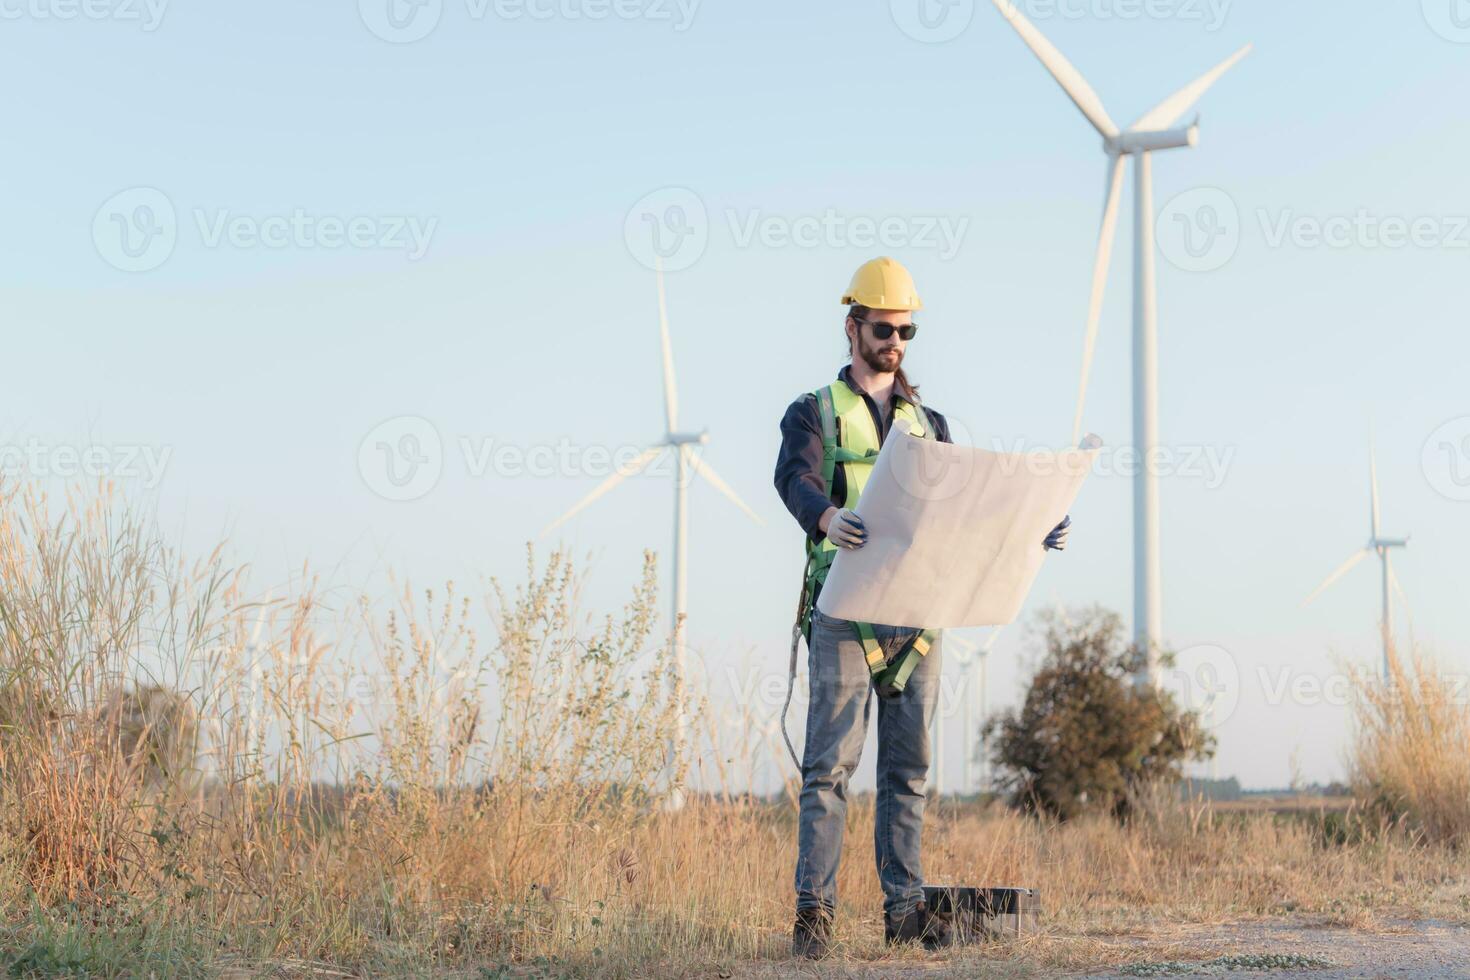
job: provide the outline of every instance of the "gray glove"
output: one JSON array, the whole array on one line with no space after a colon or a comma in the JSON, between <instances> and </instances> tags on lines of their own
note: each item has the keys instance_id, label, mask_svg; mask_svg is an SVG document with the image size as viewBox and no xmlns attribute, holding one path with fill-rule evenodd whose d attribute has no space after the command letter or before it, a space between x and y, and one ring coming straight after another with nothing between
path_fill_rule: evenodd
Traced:
<instances>
[{"instance_id":1,"label":"gray glove","mask_svg":"<svg viewBox=\"0 0 1470 980\"><path fill-rule=\"evenodd\" d=\"M866 543L867 533L861 518L853 511L845 508L838 511L830 520L826 535L838 547L856 550L860 548Z\"/></svg>"}]
</instances>

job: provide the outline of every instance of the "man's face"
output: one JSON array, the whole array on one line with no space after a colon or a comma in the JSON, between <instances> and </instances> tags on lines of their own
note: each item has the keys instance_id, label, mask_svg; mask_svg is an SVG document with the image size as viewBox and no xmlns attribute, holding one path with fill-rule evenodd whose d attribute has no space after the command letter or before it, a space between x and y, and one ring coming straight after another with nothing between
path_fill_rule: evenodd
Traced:
<instances>
[{"instance_id":1,"label":"man's face","mask_svg":"<svg viewBox=\"0 0 1470 980\"><path fill-rule=\"evenodd\" d=\"M872 324L887 324L897 327L913 324L913 314L909 311L872 310L862 323L849 318L849 333L856 336L856 352L872 370L882 373L894 373L901 365L907 344L895 330L887 339L881 340L875 336Z\"/></svg>"}]
</instances>

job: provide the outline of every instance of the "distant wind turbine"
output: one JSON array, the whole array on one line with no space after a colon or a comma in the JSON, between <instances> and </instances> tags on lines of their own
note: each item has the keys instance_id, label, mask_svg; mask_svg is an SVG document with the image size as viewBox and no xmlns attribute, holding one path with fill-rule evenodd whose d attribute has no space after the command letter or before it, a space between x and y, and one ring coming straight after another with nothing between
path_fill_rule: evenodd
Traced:
<instances>
[{"instance_id":1,"label":"distant wind turbine","mask_svg":"<svg viewBox=\"0 0 1470 980\"><path fill-rule=\"evenodd\" d=\"M961 794L973 792L976 784L973 765L976 756L974 739L979 735L973 718L977 693L980 701L981 725L985 721L986 671L989 655L1002 628L995 628L981 645L962 638L957 633L947 632L944 638L944 650L952 656L960 667L965 700L962 719L964 756ZM936 711L933 735L934 750L931 771L932 791L936 797L942 794L943 739L940 712ZM978 685L974 682L978 673Z\"/></svg>"},{"instance_id":2,"label":"distant wind turbine","mask_svg":"<svg viewBox=\"0 0 1470 980\"><path fill-rule=\"evenodd\" d=\"M1390 549L1407 547L1408 539L1384 538L1380 532L1380 516L1379 491L1376 467L1376 454L1370 446L1370 537L1366 545L1346 560L1323 581L1303 602L1303 606L1308 605L1364 558L1376 552L1381 562L1381 582L1383 662L1384 679L1389 678L1393 639L1391 589L1399 592L1402 599L1402 590L1390 561Z\"/></svg>"},{"instance_id":3,"label":"distant wind turbine","mask_svg":"<svg viewBox=\"0 0 1470 980\"><path fill-rule=\"evenodd\" d=\"M262 717L266 684L259 643L261 633L271 612L273 591L268 591L264 600L260 605L260 613L252 629L250 639L246 647L246 685L249 702L245 719L246 728L244 754L253 764L257 761L254 756L257 741L261 735L263 722ZM257 772L252 767L246 778L252 778Z\"/></svg>"},{"instance_id":4,"label":"distant wind turbine","mask_svg":"<svg viewBox=\"0 0 1470 980\"><path fill-rule=\"evenodd\" d=\"M673 685L678 704L677 729L678 744L685 744L688 723L684 710L684 689L686 678L685 630L687 579L688 485L691 470L706 480L758 524L765 523L698 454L695 447L708 444L708 429L695 433L677 431L677 391L668 321L662 260L656 264L666 427L664 438L651 446L629 464L608 478L574 506L540 531L542 537L564 523L626 479L641 472L672 447L677 456L677 476L675 486L673 588L671 629L674 646L675 674Z\"/></svg>"},{"instance_id":5,"label":"distant wind turbine","mask_svg":"<svg viewBox=\"0 0 1470 980\"><path fill-rule=\"evenodd\" d=\"M1183 128L1176 124L1217 80L1253 48L1247 45L1140 117L1128 129L1120 131L1085 78L1009 0L993 0L997 8L1103 139L1103 148L1108 160L1105 199L1093 271L1079 387L1071 444L1077 446L1105 285L1109 267L1123 179L1123 156L1133 156L1136 160L1133 361L1133 442L1140 459L1149 460L1157 443L1157 337L1152 152L1198 145L1198 118ZM1146 673L1138 679L1157 685L1159 681L1159 654L1162 635L1157 474L1146 464L1134 480L1135 640L1147 655Z\"/></svg>"}]
</instances>

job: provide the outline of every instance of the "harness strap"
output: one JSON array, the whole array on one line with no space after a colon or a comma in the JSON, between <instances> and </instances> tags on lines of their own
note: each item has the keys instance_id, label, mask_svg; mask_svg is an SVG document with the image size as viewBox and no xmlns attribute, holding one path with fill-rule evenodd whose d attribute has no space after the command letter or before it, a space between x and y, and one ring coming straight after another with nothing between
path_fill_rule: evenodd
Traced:
<instances>
[{"instance_id":1,"label":"harness strap","mask_svg":"<svg viewBox=\"0 0 1470 980\"><path fill-rule=\"evenodd\" d=\"M887 699L897 698L905 689L909 678L932 646L937 634L936 630L928 629L922 630L905 643L891 661L886 658L870 623L853 621L853 626L863 650L873 684L879 695Z\"/></svg>"},{"instance_id":2,"label":"harness strap","mask_svg":"<svg viewBox=\"0 0 1470 980\"><path fill-rule=\"evenodd\" d=\"M886 665L886 658L877 640L871 624L863 622L854 621L853 626L864 651L865 658L871 674L875 677L881 672Z\"/></svg>"},{"instance_id":3,"label":"harness strap","mask_svg":"<svg viewBox=\"0 0 1470 980\"><path fill-rule=\"evenodd\" d=\"M827 495L830 497L836 467L838 444L836 425L836 415L831 387L823 387L816 392L822 429L823 449L822 473Z\"/></svg>"}]
</instances>

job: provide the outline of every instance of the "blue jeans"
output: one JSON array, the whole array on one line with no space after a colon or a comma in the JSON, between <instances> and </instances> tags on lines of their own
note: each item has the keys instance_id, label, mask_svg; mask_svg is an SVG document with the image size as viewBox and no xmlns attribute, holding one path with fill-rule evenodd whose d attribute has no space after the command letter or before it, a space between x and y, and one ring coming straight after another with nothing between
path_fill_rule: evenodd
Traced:
<instances>
[{"instance_id":1,"label":"blue jeans","mask_svg":"<svg viewBox=\"0 0 1470 980\"><path fill-rule=\"evenodd\" d=\"M929 732L939 693L941 643L937 640L911 676L901 696L891 701L874 696L863 650L851 623L814 610L809 645L810 701L807 718L800 801L798 853L795 877L797 908L835 910L837 874L845 828L848 780L858 765L866 735L871 702L878 700L878 745L874 844L877 868L884 895L885 913L902 916L922 900L921 837L930 754ZM918 630L874 624L874 633L890 659Z\"/></svg>"}]
</instances>

